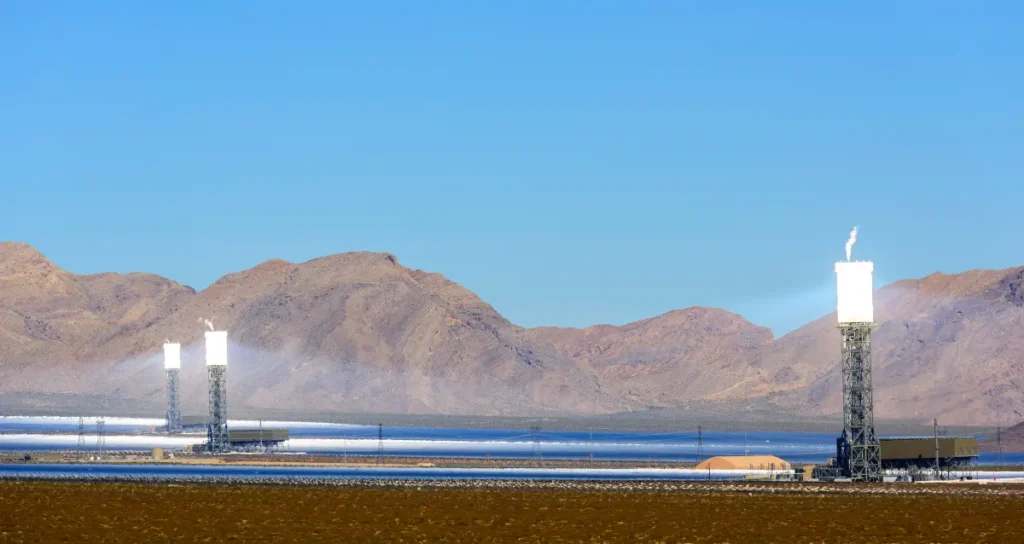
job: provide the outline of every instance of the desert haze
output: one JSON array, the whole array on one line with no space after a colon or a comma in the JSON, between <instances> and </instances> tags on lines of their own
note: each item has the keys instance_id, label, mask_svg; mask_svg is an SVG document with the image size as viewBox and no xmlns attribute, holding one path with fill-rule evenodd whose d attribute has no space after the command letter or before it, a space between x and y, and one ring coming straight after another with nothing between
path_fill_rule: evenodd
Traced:
<instances>
[{"instance_id":1,"label":"desert haze","mask_svg":"<svg viewBox=\"0 0 1024 544\"><path fill-rule=\"evenodd\" d=\"M202 359L202 319L208 318L231 334L230 399L233 411L260 410L515 415L613 413L659 407L715 406L717 410L739 412L752 407L775 410L781 416L834 416L841 412L838 334L833 313L775 340L771 332L723 309L692 307L621 326L600 325L583 329L517 327L467 289L437 274L405 268L393 254L360 252L334 255L298 264L275 260L224 277L200 292L150 273L78 275L62 270L26 243L0 242L0 397L8 411L85 398L126 403L160 414L164 400L161 344L167 339L183 343L182 402L187 406L204 407L206 382ZM877 330L873 337L876 418L926 420L937 416L946 424L1000 424L1021 419L1024 408L1021 380L1024 357L1024 268L908 279L882 288L875 295Z\"/></svg>"}]
</instances>

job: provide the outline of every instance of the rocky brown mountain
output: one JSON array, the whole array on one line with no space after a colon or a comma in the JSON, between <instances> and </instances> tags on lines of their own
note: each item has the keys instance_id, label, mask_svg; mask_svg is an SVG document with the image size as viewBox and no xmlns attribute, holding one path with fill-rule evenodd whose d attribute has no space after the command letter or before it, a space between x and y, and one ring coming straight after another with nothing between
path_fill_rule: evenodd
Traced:
<instances>
[{"instance_id":1,"label":"rocky brown mountain","mask_svg":"<svg viewBox=\"0 0 1024 544\"><path fill-rule=\"evenodd\" d=\"M203 319L210 319L231 336L230 399L234 406L310 412L353 411L497 414L524 412L597 412L629 408L598 391L595 382L567 359L551 352L542 357L522 341L523 332L466 289L438 275L405 268L390 254L358 253L331 256L299 264L271 260L247 271L225 276L200 293L157 276L108 274L79 276L62 271L26 244L4 243L0 253L0 393L44 393L58 399L88 394L134 399L147 408L158 408L163 401L162 344L167 338L183 343L183 403L201 409L206 389L202 357Z\"/></svg>"},{"instance_id":2,"label":"rocky brown mountain","mask_svg":"<svg viewBox=\"0 0 1024 544\"><path fill-rule=\"evenodd\" d=\"M74 275L57 267L28 245L0 243L0 403L11 408L75 402L117 402L158 414L164 400L161 344L167 339L183 342L183 404L203 412L206 383L202 358L203 318L229 331L231 340L230 401L236 414L248 410L304 413L373 412L501 415L612 413L655 407L687 408L696 404L733 412L755 407L793 415L832 415L839 412L838 341L834 315L824 317L776 340L769 330L723 310L693 307L621 326L600 325L583 329L517 327L468 290L440 275L404 268L392 254L360 252L329 256L301 264L276 260L224 277L200 292L158 276L143 274ZM944 424L993 424L1020 419L1024 401L1019 379L1024 351L1021 328L1024 304L1023 269L932 276L895 283L876 292L875 374L877 418L926 420L938 415Z\"/></svg>"}]
</instances>

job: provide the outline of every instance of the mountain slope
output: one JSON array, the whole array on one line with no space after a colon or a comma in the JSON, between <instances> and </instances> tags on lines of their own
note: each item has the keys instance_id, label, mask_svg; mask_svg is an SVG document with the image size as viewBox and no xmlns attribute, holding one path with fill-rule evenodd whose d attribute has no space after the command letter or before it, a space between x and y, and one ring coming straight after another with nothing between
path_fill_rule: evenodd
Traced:
<instances>
[{"instance_id":1,"label":"mountain slope","mask_svg":"<svg viewBox=\"0 0 1024 544\"><path fill-rule=\"evenodd\" d=\"M620 326L600 325L584 329L538 328L528 332L539 343L550 344L597 378L603 390L642 406L681 406L693 401L726 399L735 400L755 395L758 388L773 381L768 369L752 367L749 363L758 349L773 342L772 334L767 328L755 326L738 315L719 309L694 307Z\"/></svg>"},{"instance_id":2,"label":"mountain slope","mask_svg":"<svg viewBox=\"0 0 1024 544\"><path fill-rule=\"evenodd\" d=\"M200 293L156 276L108 274L78 277L56 267L27 245L6 243L0 249L0 286L5 294L0 305L0 374L3 391L79 394L91 393L132 398L156 408L163 401L160 346L167 338L184 343L183 393L186 404L201 406L205 384L202 362L202 319L210 319L230 332L232 341L231 398L235 406L311 411L386 411L495 414L528 412L595 412L630 408L598 392L595 383L565 358L547 349L548 357L538 356L521 337L523 333L472 293L438 275L403 268L391 254L351 253L295 264L275 260L223 278Z\"/></svg>"},{"instance_id":3,"label":"mountain slope","mask_svg":"<svg viewBox=\"0 0 1024 544\"><path fill-rule=\"evenodd\" d=\"M329 256L299 264L276 260L224 277L200 292L148 273L76 275L60 269L28 245L0 242L0 400L10 405L39 405L71 398L96 406L118 402L158 414L164 402L161 344L167 339L183 342L183 402L187 412L203 412L206 392L202 322L208 318L231 337L230 403L234 409L303 412L394 412L498 415L611 413L656 407L699 408L713 405L717 411L772 410L780 417L834 415L840 412L839 345L834 314L819 319L775 341L769 331L725 310L694 307L620 326L601 325L583 329L515 327L469 290L438 275L402 267L392 254L360 252ZM1021 377L1024 366L1024 267L1000 271L975 271L899 282L876 291L877 328L873 337L876 418L929 420L937 415L944 424L998 424L1024 417Z\"/></svg>"}]
</instances>

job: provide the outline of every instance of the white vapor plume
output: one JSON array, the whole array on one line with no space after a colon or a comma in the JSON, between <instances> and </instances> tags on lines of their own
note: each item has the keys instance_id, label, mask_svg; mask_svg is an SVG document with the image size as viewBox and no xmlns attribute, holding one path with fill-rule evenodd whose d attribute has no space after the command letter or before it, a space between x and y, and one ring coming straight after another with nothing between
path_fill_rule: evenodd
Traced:
<instances>
[{"instance_id":1,"label":"white vapor plume","mask_svg":"<svg viewBox=\"0 0 1024 544\"><path fill-rule=\"evenodd\" d=\"M847 262L851 259L852 248L856 241L858 232L859 226L855 226L850 233L848 241L846 243L845 247Z\"/></svg>"},{"instance_id":2,"label":"white vapor plume","mask_svg":"<svg viewBox=\"0 0 1024 544\"><path fill-rule=\"evenodd\" d=\"M203 323L208 327L210 331L215 331L214 325L212 323L209 319L204 318L200 317L197 321L199 323Z\"/></svg>"}]
</instances>

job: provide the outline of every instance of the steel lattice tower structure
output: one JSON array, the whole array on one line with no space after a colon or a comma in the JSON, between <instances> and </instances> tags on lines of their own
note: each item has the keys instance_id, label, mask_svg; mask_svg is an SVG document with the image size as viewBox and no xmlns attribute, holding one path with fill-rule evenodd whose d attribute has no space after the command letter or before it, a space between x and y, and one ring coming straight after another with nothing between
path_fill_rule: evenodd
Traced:
<instances>
[{"instance_id":1,"label":"steel lattice tower structure","mask_svg":"<svg viewBox=\"0 0 1024 544\"><path fill-rule=\"evenodd\" d=\"M699 463L704 461L703 448L703 435L702 426L698 424L697 443L697 462Z\"/></svg>"},{"instance_id":2,"label":"steel lattice tower structure","mask_svg":"<svg viewBox=\"0 0 1024 544\"><path fill-rule=\"evenodd\" d=\"M997 448L997 465L1002 466L1003 462L1002 448L1001 441L1001 427L997 426L996 434Z\"/></svg>"},{"instance_id":3,"label":"steel lattice tower structure","mask_svg":"<svg viewBox=\"0 0 1024 544\"><path fill-rule=\"evenodd\" d=\"M208 373L209 395L208 450L213 453L230 451L227 417L227 331L211 331L206 333L206 360Z\"/></svg>"},{"instance_id":4,"label":"steel lattice tower structure","mask_svg":"<svg viewBox=\"0 0 1024 544\"><path fill-rule=\"evenodd\" d=\"M856 481L881 481L881 468L880 445L874 430L873 405L872 369L870 339L873 325L869 323L851 323L839 325L843 345L841 350L844 409L844 450L841 458L847 461L849 477Z\"/></svg>"},{"instance_id":5,"label":"steel lattice tower structure","mask_svg":"<svg viewBox=\"0 0 1024 544\"><path fill-rule=\"evenodd\" d=\"M167 389L167 431L170 433L181 433L182 427L179 405L179 384L180 362L180 344L174 343L164 343L165 366Z\"/></svg>"},{"instance_id":6,"label":"steel lattice tower structure","mask_svg":"<svg viewBox=\"0 0 1024 544\"><path fill-rule=\"evenodd\" d=\"M85 435L84 418L81 416L79 416L78 423L78 427L77 450L76 457L79 461L82 459L85 447Z\"/></svg>"},{"instance_id":7,"label":"steel lattice tower structure","mask_svg":"<svg viewBox=\"0 0 1024 544\"><path fill-rule=\"evenodd\" d=\"M530 432L533 442L532 451L534 459L539 463L542 457L541 440L542 427L538 425L530 426Z\"/></svg>"},{"instance_id":8,"label":"steel lattice tower structure","mask_svg":"<svg viewBox=\"0 0 1024 544\"><path fill-rule=\"evenodd\" d=\"M844 432L837 442L837 459L847 476L856 481L878 482L882 480L880 445L874 429L871 342L871 335L873 327L873 312L872 289L873 263L861 261L836 262L838 303L837 310L841 340L841 364L843 391Z\"/></svg>"},{"instance_id":9,"label":"steel lattice tower structure","mask_svg":"<svg viewBox=\"0 0 1024 544\"><path fill-rule=\"evenodd\" d=\"M98 418L96 422L97 441L96 446L98 458L102 458L106 449L105 432L105 420L102 418Z\"/></svg>"}]
</instances>

